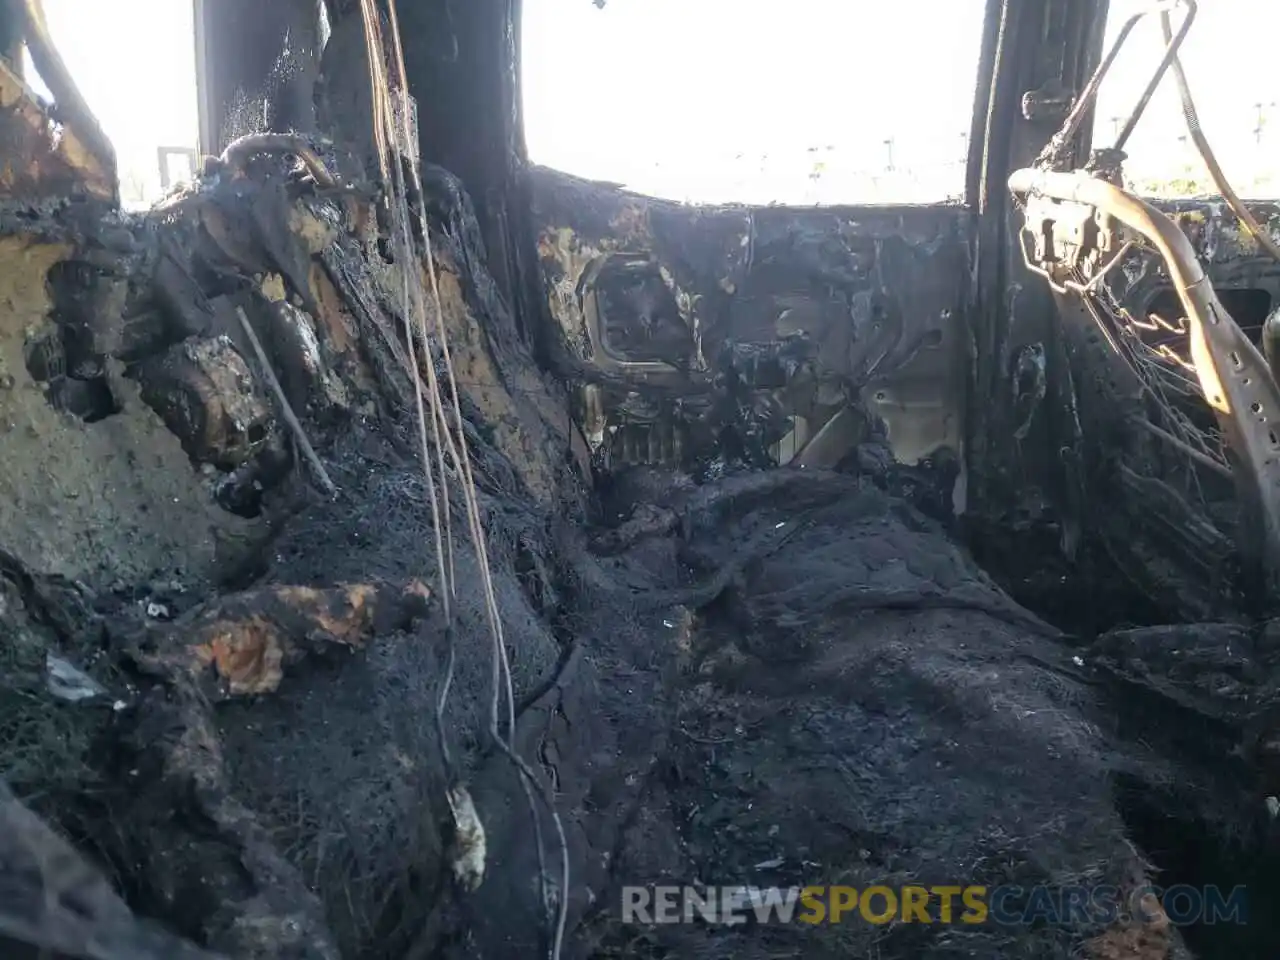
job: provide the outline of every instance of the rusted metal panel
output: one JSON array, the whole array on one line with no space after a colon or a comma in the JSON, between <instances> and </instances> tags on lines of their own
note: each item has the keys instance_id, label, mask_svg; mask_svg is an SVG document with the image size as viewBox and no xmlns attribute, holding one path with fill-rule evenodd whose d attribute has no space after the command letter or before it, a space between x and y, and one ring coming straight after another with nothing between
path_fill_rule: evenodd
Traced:
<instances>
[{"instance_id":1,"label":"rusted metal panel","mask_svg":"<svg viewBox=\"0 0 1280 960\"><path fill-rule=\"evenodd\" d=\"M116 173L93 153L72 128L57 123L31 90L6 62L0 60L0 144L4 144L0 162L0 198L36 202L47 199L78 196L114 202L117 194Z\"/></svg>"}]
</instances>

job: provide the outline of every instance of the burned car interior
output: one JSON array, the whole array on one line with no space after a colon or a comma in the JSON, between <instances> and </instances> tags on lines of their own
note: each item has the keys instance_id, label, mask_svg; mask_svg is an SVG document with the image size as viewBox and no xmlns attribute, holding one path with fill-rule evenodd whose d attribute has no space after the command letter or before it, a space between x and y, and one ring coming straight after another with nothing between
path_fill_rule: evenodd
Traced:
<instances>
[{"instance_id":1,"label":"burned car interior","mask_svg":"<svg viewBox=\"0 0 1280 960\"><path fill-rule=\"evenodd\" d=\"M1270 76L1235 40L1272 15L1237 0L975 0L962 91L929 66L858 56L841 31L878 24L871 4L669 7L665 0L173 0L187 34L163 39L138 6L109 41L65 0L1 0L0 47L0 957L106 960L450 960L454 958L1231 958L1275 955L1280 847L1280 214L1280 145L1269 140ZM801 184L782 201L734 198L758 160L727 142L699 173L713 200L652 187L671 172L643 152L668 127L680 162L744 126ZM707 919L717 890L742 898L831 897L816 923L759 910L746 922ZM162 85L190 107L189 137L126 138L119 118L153 119ZM552 120L591 163L563 170L532 148ZM630 909L657 888L695 895L702 918ZM133 70L155 88L108 111L105 78ZM642 45L670 33L666 64L609 48L605 32ZM163 44L191 62L190 90L149 62ZM960 132L905 102L965 103ZM803 122L841 117L829 146L797 140ZM981 916L955 920L945 890L981 899ZM884 90L831 85L858 70L881 71ZM757 66L728 78L714 45ZM902 49L927 42L904 5ZM631 164L617 181L597 172L612 156ZM845 48L854 62L802 72Z\"/></svg>"}]
</instances>

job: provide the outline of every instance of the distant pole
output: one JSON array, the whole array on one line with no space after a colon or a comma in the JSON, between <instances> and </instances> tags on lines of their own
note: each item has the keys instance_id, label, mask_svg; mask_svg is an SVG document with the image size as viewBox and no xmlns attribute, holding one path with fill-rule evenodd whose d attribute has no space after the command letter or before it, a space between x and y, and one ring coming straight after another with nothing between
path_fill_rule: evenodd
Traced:
<instances>
[{"instance_id":1,"label":"distant pole","mask_svg":"<svg viewBox=\"0 0 1280 960\"><path fill-rule=\"evenodd\" d=\"M1276 106L1275 102L1266 103L1258 102L1255 106L1257 113L1257 118L1256 125L1254 130L1256 143L1261 144L1266 121L1266 111Z\"/></svg>"},{"instance_id":2,"label":"distant pole","mask_svg":"<svg viewBox=\"0 0 1280 960\"><path fill-rule=\"evenodd\" d=\"M886 171L891 173L894 169L894 156L893 152L894 146L894 142L893 138L890 138L883 141L887 149L887 162Z\"/></svg>"},{"instance_id":3,"label":"distant pole","mask_svg":"<svg viewBox=\"0 0 1280 960\"><path fill-rule=\"evenodd\" d=\"M1181 175L1194 179L1193 171L1195 168L1192 150L1190 148L1190 140L1188 134L1181 134L1176 139L1180 146L1182 165Z\"/></svg>"}]
</instances>

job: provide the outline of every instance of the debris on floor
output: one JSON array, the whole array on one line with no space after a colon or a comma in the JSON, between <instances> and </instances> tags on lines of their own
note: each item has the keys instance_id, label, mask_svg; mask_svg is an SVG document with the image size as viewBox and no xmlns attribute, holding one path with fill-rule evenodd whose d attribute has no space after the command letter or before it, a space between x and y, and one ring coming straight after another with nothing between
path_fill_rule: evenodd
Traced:
<instances>
[{"instance_id":1,"label":"debris on floor","mask_svg":"<svg viewBox=\"0 0 1280 960\"><path fill-rule=\"evenodd\" d=\"M353 161L325 137L248 136L146 215L115 210L113 182L0 72L0 127L19 125L20 164L0 184L0 776L0 951L6 956L329 960L540 956L552 949L563 910L564 957L854 957L1211 957L1275 942L1274 921L1225 932L1122 911L1152 885L1247 883L1260 904L1274 887L1280 759L1277 625L1236 622L1119 628L1084 637L1013 600L972 557L949 505L955 464L900 464L883 437L847 432L831 456L772 469L728 455L696 479L658 457L622 458L596 492L570 389L541 365L489 269L474 199L454 174L429 164L405 212L432 241L432 267L393 252L372 184L348 176ZM945 886L1108 889L1107 910L1054 924L643 924L619 915L624 886L660 884L770 888ZM452 484L474 478L477 516L455 495L433 521L434 488L418 461L423 432L457 414L468 462L440 466ZM440 297L430 330L405 314L402 293L414 275ZM452 372L455 411L417 413L424 383ZM659 321L661 293L646 272L641 298ZM487 555L475 559L469 521L484 529ZM504 631L495 652L487 619L496 608ZM455 590L442 591L437 534Z\"/></svg>"}]
</instances>

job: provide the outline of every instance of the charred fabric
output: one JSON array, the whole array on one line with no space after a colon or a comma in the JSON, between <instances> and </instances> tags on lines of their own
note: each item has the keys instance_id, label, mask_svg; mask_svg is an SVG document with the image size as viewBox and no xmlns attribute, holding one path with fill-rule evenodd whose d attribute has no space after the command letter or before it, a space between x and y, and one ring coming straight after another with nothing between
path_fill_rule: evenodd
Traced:
<instances>
[{"instance_id":1,"label":"charred fabric","mask_svg":"<svg viewBox=\"0 0 1280 960\"><path fill-rule=\"evenodd\" d=\"M1120 901L1149 885L1246 886L1255 905L1275 895L1280 621L1268 619L1266 550L1236 537L1238 515L1267 508L1233 418L1243 394L1199 395L1222 350L1186 353L1196 327L1177 274L1062 176L1118 188L1116 149L1089 157L1076 113L1100 57L1105 2L990 3L967 204L932 208L687 208L528 166L522 148L515 2L197 2L205 160L199 176L143 215L120 212L111 149L82 103L32 2L4 4L0 18L0 481L0 953L7 957L129 958L772 957L1224 957L1274 954L1280 931L1262 908L1244 925L1175 925L1158 912L1047 925L649 926L620 915L622 884L1108 886ZM1242 350L1280 292L1280 272L1229 207L1192 200L1162 211L1206 274ZM57 101L41 102L20 75L24 43Z\"/></svg>"}]
</instances>

